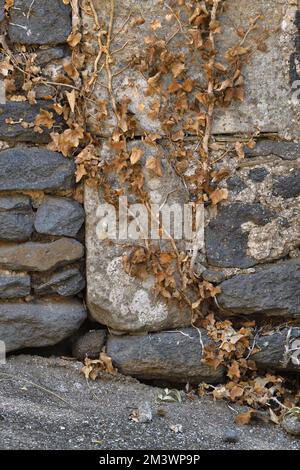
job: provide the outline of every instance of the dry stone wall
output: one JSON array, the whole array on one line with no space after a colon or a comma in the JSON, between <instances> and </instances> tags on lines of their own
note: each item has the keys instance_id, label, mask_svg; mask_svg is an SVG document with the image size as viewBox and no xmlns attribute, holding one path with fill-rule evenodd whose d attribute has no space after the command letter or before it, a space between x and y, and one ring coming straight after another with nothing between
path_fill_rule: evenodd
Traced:
<instances>
[{"instance_id":1,"label":"dry stone wall","mask_svg":"<svg viewBox=\"0 0 300 470\"><path fill-rule=\"evenodd\" d=\"M270 318L283 323L292 319L296 327L300 317L299 279L299 215L300 190L299 103L294 97L299 68L299 1L229 1L221 17L222 33L216 40L220 57L236 43L236 26L242 26L246 32L248 19L262 13L265 26L271 32L262 51L253 55L243 71L245 83L245 99L227 108L218 109L214 118L212 141L215 147L211 156L215 178L211 181L212 187L223 189L228 196L217 208L205 203L205 226L203 244L200 243L195 267L196 275L220 288L221 293L216 296L214 310L223 317L256 318L260 325ZM198 332L187 328L191 322L190 311L154 295L153 280L139 280L125 273L122 258L131 251L124 244L99 240L96 227L100 220L96 210L105 200L103 189L87 186L85 197L87 221L87 301L92 316L97 321L108 326L110 333L107 349L115 364L122 372L145 379L202 380L217 382L221 380L222 370L207 370L201 361L201 345L206 344L205 330L200 338ZM184 135L175 134L180 128L173 116L184 103L179 97L188 79L196 80L200 88L205 80L201 61L190 52L184 60L184 73L176 75L177 90L171 95L150 93L146 76L136 70L134 63L139 63L154 34L157 41L167 41L169 54L187 55L177 18L173 16L168 2L153 1L137 2L126 0L115 4L114 27L119 33L115 39L113 49L120 52L120 58L112 60L114 95L117 103L125 101L135 126L128 140L128 146L142 146L145 185L152 202L185 202L186 189L169 163L179 149L171 143L182 141L181 150L189 152L190 160L198 158L197 126L190 126L196 121L197 107L187 109L183 127ZM105 100L109 103L106 116L90 102L91 118L88 125L99 137L102 158L107 162L114 160L114 153L108 142L116 125L116 121L104 75L95 84L94 95L102 105ZM279 328L274 340L279 352L275 359L270 341L256 359L261 367L290 368L300 367L284 359L286 331ZM154 152L158 153L163 170L163 177L154 178L144 165ZM95 0L94 5L99 16L108 25L110 11L110 2ZM235 142L246 142L255 135L256 147L245 147L244 159L235 152ZM87 32L93 28L93 17L83 12L87 40L93 45L93 36ZM140 136L159 134L154 150L141 142ZM159 112L163 108L169 112L170 128L162 125ZM171 64L161 89L167 90L174 77ZM99 126L93 117L102 114L103 125ZM148 74L155 76L155 66ZM117 182L112 179L111 184L117 189Z\"/></svg>"},{"instance_id":2,"label":"dry stone wall","mask_svg":"<svg viewBox=\"0 0 300 470\"><path fill-rule=\"evenodd\" d=\"M74 162L59 153L48 150L45 145L50 141L50 130L43 124L38 132L34 127L36 117L44 110L50 110L53 104L54 88L37 85L35 89L37 100L33 105L26 101L5 101L0 104L0 138L1 142L0 159L0 338L4 340L8 352L18 349L53 345L68 337L78 330L86 317L82 293L85 286L84 261L84 237L83 228L85 215L82 205L74 199L75 167ZM0 20L7 47L17 56L20 52L20 45L28 45L27 59L35 53L39 67L58 69L63 66L63 62L70 54L65 44L71 29L71 9L60 0L48 1L15 0L14 4L6 17L4 13L4 2L1 2ZM56 114L54 128L58 131L63 128L63 119ZM16 92L20 96L22 92L22 74L20 74Z\"/></svg>"},{"instance_id":3,"label":"dry stone wall","mask_svg":"<svg viewBox=\"0 0 300 470\"><path fill-rule=\"evenodd\" d=\"M84 208L75 198L75 165L73 160L47 148L52 130L42 123L39 130L34 124L41 110L50 111L54 103L57 90L53 83L70 57L67 40L72 29L71 7L60 0L15 0L12 8L4 14L4 2L0 2L0 17L4 48L17 56L25 53L18 46L26 45L26 58L33 56L49 81L34 84L35 102L9 100L0 104L0 337L4 338L8 351L29 347L53 345L73 334L87 317L83 299L83 290L87 281L87 303L90 317L103 329L87 333L74 344L73 354L82 360L87 355L95 359L105 345L115 365L121 372L143 379L217 383L225 380L225 369L222 365L215 369L203 362L203 347L212 344L206 330L191 328L191 309L155 296L153 278L137 279L124 271L123 259L133 245L99 240L97 229L99 221L98 208L105 200L105 187L86 184ZM218 110L214 118L212 133L213 189L221 188L229 197L215 208L208 199L204 205L203 233L199 234L194 270L198 277L221 289L213 304L215 313L225 318L258 318L258 323L276 317L276 334L256 338L260 351L253 356L259 367L299 371L299 361L285 355L299 340L300 301L299 296L300 264L299 252L300 152L300 107L295 95L295 84L299 78L299 2L295 0L231 0L221 16L222 33L216 40L220 57L236 43L236 26L240 25L247 29L248 20L262 12L266 28L271 32L262 51L255 54L243 70L246 100ZM114 14L112 80L116 107L126 107L133 126L127 136L128 151L141 149L145 187L153 204L184 204L194 199L194 188L185 186L169 161L180 162L183 154L188 154L191 163L199 158L199 127L203 118L196 105L198 93L205 81L202 61L185 46L180 25L168 2L157 0L116 0ZM110 163L115 156L109 141L117 123L110 89L102 79L103 73L95 82L90 99L86 101L87 130L97 137L97 152L102 163ZM173 70L170 62L163 86L168 90L176 77L176 86L170 97L148 93L148 80L134 65L140 62L153 34L158 41L167 41L170 55L185 57L184 72ZM81 11L86 77L93 74L98 43L93 14L85 6ZM104 26L110 23L111 1L94 0L95 11ZM155 151L160 159L163 175L154 177L146 164L153 155L151 136L155 136ZM253 135L257 146L245 149L245 158L238 158L234 144L238 141L245 144ZM190 102L186 109L182 93L192 81L198 84L188 97ZM54 130L61 133L65 126L63 118L54 112ZM17 95L24 94L21 72L15 82ZM158 116L163 107L170 121L164 126ZM83 264L85 256L83 225L86 217L86 277ZM183 129L173 116L181 113L184 117ZM118 180L113 176L109 182L114 189L118 189ZM195 168L190 163L185 175L192 175ZM136 202L130 194L126 194L132 204ZM291 330L286 328L286 322L292 322Z\"/></svg>"}]
</instances>

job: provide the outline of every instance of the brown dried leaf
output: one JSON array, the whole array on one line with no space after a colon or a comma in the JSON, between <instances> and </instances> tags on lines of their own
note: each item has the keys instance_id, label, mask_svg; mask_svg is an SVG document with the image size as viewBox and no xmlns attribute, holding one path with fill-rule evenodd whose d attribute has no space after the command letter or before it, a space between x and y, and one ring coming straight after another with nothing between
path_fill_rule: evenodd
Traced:
<instances>
[{"instance_id":1,"label":"brown dried leaf","mask_svg":"<svg viewBox=\"0 0 300 470\"><path fill-rule=\"evenodd\" d=\"M147 160L146 167L147 169L152 171L156 176L161 177L163 174L161 164L159 157L152 156Z\"/></svg>"}]
</instances>

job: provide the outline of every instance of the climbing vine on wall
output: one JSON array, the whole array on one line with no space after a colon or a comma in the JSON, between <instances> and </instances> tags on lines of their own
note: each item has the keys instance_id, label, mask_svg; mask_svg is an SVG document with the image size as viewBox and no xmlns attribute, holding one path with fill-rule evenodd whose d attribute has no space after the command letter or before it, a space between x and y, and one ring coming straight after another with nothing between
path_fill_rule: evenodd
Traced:
<instances>
[{"instance_id":1,"label":"climbing vine on wall","mask_svg":"<svg viewBox=\"0 0 300 470\"><path fill-rule=\"evenodd\" d=\"M136 3L121 26L116 27L118 1L107 0L103 14L99 15L96 0L61 0L72 7L72 31L68 39L72 55L51 80L36 63L34 51L30 56L25 46L19 46L18 54L13 53L3 38L1 43L5 58L0 65L10 99L36 102L34 87L38 84L54 86L56 90L55 103L51 109L42 109L34 123L21 123L33 127L36 132L43 132L43 127L51 130L52 141L48 147L76 160L77 198L82 199L83 181L100 186L106 201L117 206L119 195L129 194L133 201L141 203L146 207L150 219L152 215L149 193L145 179L144 169L157 178L163 178L165 170L164 158L195 209L199 203L217 210L219 203L227 199L227 190L217 184L229 176L227 169L215 169L215 152L221 152L220 158L232 151L237 159L244 159L244 146L254 147L257 134L247 136L224 151L212 136L214 114L235 102L245 100L243 68L251 63L252 54L266 51L266 40L271 31L265 31L261 14L247 20L248 27L236 26L236 42L229 50L223 51L221 18L227 4L226 0L170 0L160 2L164 13L161 18L150 18L150 33L139 35L139 31L149 20ZM155 280L155 292L169 302L176 302L179 308L190 308L192 326L198 329L201 341L200 327L204 327L218 347L203 348L206 362L214 367L225 364L228 370L228 383L212 390L214 398L225 398L253 406L270 404L270 400L286 399L284 406L290 406L293 401L282 385L283 379L269 375L263 378L258 377L251 355L256 350L253 330L255 322L235 326L228 320L222 321L213 313L211 300L219 293L219 288L202 279L195 268L198 254L198 241L193 239L191 251L187 253L171 235L164 233L166 242L162 245L147 239L132 247L131 254L124 256L124 270L129 274L143 280L151 275ZM143 83L145 99L151 104L139 103L139 110L146 114L146 118L159 123L158 129L145 131L136 114L132 112L130 95L119 98L118 82L128 70ZM144 42L138 53L130 53L130 43L125 32L129 30ZM15 69L24 75L23 96L15 94L14 75ZM65 124L62 132L54 131L55 115L61 116ZM109 158L103 150L103 139L109 147ZM152 149L151 156L146 158L146 146ZM197 393L202 393L211 387L201 386ZM131 144L135 138L139 138L139 146ZM7 12L14 3L6 1ZM186 144L187 138L193 142L193 148Z\"/></svg>"}]
</instances>

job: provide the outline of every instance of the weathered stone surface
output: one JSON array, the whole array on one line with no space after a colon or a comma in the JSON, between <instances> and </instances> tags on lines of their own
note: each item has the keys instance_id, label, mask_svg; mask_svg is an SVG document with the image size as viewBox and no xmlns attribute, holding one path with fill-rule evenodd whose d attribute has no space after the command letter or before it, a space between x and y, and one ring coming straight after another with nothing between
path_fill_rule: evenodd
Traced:
<instances>
[{"instance_id":1,"label":"weathered stone surface","mask_svg":"<svg viewBox=\"0 0 300 470\"><path fill-rule=\"evenodd\" d=\"M300 260L296 259L265 267L253 274L241 274L223 282L220 286L221 288L221 293L218 297L218 302L221 307L230 313L237 314L251 314L258 313L270 315L282 315L288 317L295 317L300 315L300 300L299 293L300 271Z\"/></svg>"},{"instance_id":2,"label":"weathered stone surface","mask_svg":"<svg viewBox=\"0 0 300 470\"><path fill-rule=\"evenodd\" d=\"M107 344L107 353L112 358L114 366L118 368L121 373L143 379L159 379L174 382L184 382L198 383L203 381L209 383L215 383L222 382L224 378L224 368L219 366L216 370L201 361L202 355L201 344L199 340L199 334L196 329L190 328L183 331L173 331L157 333L140 336L109 336ZM204 346L210 342L204 330L202 330L202 339Z\"/></svg>"},{"instance_id":3,"label":"weathered stone surface","mask_svg":"<svg viewBox=\"0 0 300 470\"><path fill-rule=\"evenodd\" d=\"M31 281L29 275L22 274L18 274L6 272L0 272L0 299L6 299L24 297L30 294Z\"/></svg>"},{"instance_id":4,"label":"weathered stone surface","mask_svg":"<svg viewBox=\"0 0 300 470\"><path fill-rule=\"evenodd\" d=\"M251 157L269 156L272 155L279 157L284 160L297 160L300 156L300 144L292 142L284 141L263 140L259 140L256 146L252 150L245 146L245 152L246 156Z\"/></svg>"},{"instance_id":5,"label":"weathered stone surface","mask_svg":"<svg viewBox=\"0 0 300 470\"><path fill-rule=\"evenodd\" d=\"M44 126L40 126L43 131L42 133L34 131L34 125L36 117L39 115L41 110L44 109L51 112L55 121L56 131L63 128L63 119L55 113L53 109L51 109L51 102L39 101L35 104L32 105L27 102L22 102L8 101L4 104L0 104L0 139L6 141L13 142L48 143L51 139L50 134L54 129L48 129ZM24 127L20 124L28 123L31 126ZM13 122L11 125L6 121Z\"/></svg>"},{"instance_id":6,"label":"weathered stone surface","mask_svg":"<svg viewBox=\"0 0 300 470\"><path fill-rule=\"evenodd\" d=\"M246 186L243 180L237 176L232 177L228 178L227 183L228 188L234 193L238 194L246 188Z\"/></svg>"},{"instance_id":7,"label":"weathered stone surface","mask_svg":"<svg viewBox=\"0 0 300 470\"><path fill-rule=\"evenodd\" d=\"M33 87L33 91L35 92L36 99L41 99L46 100L55 98L56 90L55 86L42 84L37 84Z\"/></svg>"},{"instance_id":8,"label":"weathered stone surface","mask_svg":"<svg viewBox=\"0 0 300 470\"><path fill-rule=\"evenodd\" d=\"M291 328L284 328L277 331L272 331L272 334L257 337L255 343L260 349L260 351L250 357L256 362L256 363L259 368L266 368L264 369L272 368L276 370L282 370L291 371L300 370L300 327L293 327Z\"/></svg>"},{"instance_id":9,"label":"weathered stone surface","mask_svg":"<svg viewBox=\"0 0 300 470\"><path fill-rule=\"evenodd\" d=\"M92 330L77 338L73 344L72 349L72 353L74 357L81 361L83 361L87 357L94 359L99 358L100 353L106 341L107 335L106 330Z\"/></svg>"},{"instance_id":10,"label":"weathered stone surface","mask_svg":"<svg viewBox=\"0 0 300 470\"><path fill-rule=\"evenodd\" d=\"M284 430L290 434L296 436L300 436L300 415L299 408L295 408L297 409L291 410L284 415L283 419L281 424Z\"/></svg>"},{"instance_id":11,"label":"weathered stone surface","mask_svg":"<svg viewBox=\"0 0 300 470\"><path fill-rule=\"evenodd\" d=\"M277 216L269 209L257 203L250 204L248 203L234 203L219 208L217 216L211 220L206 229L206 248L208 261L210 265L222 267L234 267L247 268L254 265L258 262L252 257L247 255L248 241L248 233L241 228L243 224L251 222L256 225L265 225Z\"/></svg>"},{"instance_id":12,"label":"weathered stone surface","mask_svg":"<svg viewBox=\"0 0 300 470\"><path fill-rule=\"evenodd\" d=\"M80 326L86 317L86 312L81 302L76 299L66 300L54 300L49 298L44 300L37 300L33 302L24 302L20 303L12 302L0 303L0 339L5 342L7 351L12 351L23 348L32 347L39 347L53 345L58 343L65 338L73 334Z\"/></svg>"},{"instance_id":13,"label":"weathered stone surface","mask_svg":"<svg viewBox=\"0 0 300 470\"><path fill-rule=\"evenodd\" d=\"M59 153L50 151L45 149L31 148L17 148L0 151L0 191L7 190L45 190L49 189L56 190L70 189L74 184L74 177L75 167L74 162L64 157Z\"/></svg>"},{"instance_id":14,"label":"weathered stone surface","mask_svg":"<svg viewBox=\"0 0 300 470\"><path fill-rule=\"evenodd\" d=\"M135 240L129 237L124 240L100 240L98 234L101 227L101 216L97 212L98 208L105 202L101 190L87 185L85 193L86 228L87 262L87 299L90 312L95 320L115 330L124 331L154 331L165 329L189 326L191 320L189 308L179 308L176 301L167 303L162 297L157 297L154 292L155 282L154 278L150 275L145 280L141 280L127 274L123 266L123 260L124 254L130 256L133 247L144 243L144 234L140 232ZM184 186L179 184L167 160L164 156L165 149L157 145L156 149L162 156L162 164L164 168L164 174L161 178L155 177L144 166L145 186L148 190L151 202L165 205L164 201L168 200L168 204L178 203L182 207L183 203L188 201L188 196ZM142 145L145 162L153 153L153 147L144 144L139 141L133 141L128 144L128 149ZM162 248L169 249L169 241L162 240ZM182 250L186 249L185 241L178 240L178 244L182 243ZM118 187L114 181L110 182L113 187ZM113 155L103 153L108 159ZM129 203L132 204L132 198L129 194Z\"/></svg>"},{"instance_id":15,"label":"weathered stone surface","mask_svg":"<svg viewBox=\"0 0 300 470\"><path fill-rule=\"evenodd\" d=\"M61 0L53 0L49 1L39 0L31 1L33 0L15 0L14 5L10 10L9 37L12 42L27 44L35 44L39 45L48 44L56 44L66 42L71 30L71 10L69 5L65 5Z\"/></svg>"},{"instance_id":16,"label":"weathered stone surface","mask_svg":"<svg viewBox=\"0 0 300 470\"><path fill-rule=\"evenodd\" d=\"M258 128L263 132L276 132L289 136L299 136L299 108L291 102L294 90L290 81L289 67L290 55L294 53L297 29L294 23L297 5L278 0L269 0L262 2L258 0L235 0L227 3L220 21L222 32L216 36L216 48L220 53L218 59L221 63L225 63L224 54L230 48L235 46L239 40L236 29L237 24L247 32L249 25L249 18L255 18L258 12L262 13L264 19L259 23L262 28L267 28L273 32L266 41L268 51L262 52L256 51L251 57L251 61L243 70L246 91L244 102L238 102L225 109L220 109L215 115L213 133L220 134L243 132L254 132ZM137 12L135 0L118 0L116 3L114 25L116 31L122 30L115 39L114 48L123 51L113 65L115 95L118 102L126 98L130 99L129 108L138 124L138 133L142 128L148 132L164 132L158 118L149 119L149 112L155 100L165 104L158 94L151 97L146 93L147 81L133 66L126 68L133 58L137 61L144 56L148 38L154 37L168 42L168 51L176 54L185 53L186 72L176 79L181 85L185 77L196 79L199 87L203 86L202 63L197 54L181 34L176 34L178 27L177 19L170 11L167 4L158 0L141 1ZM111 108L108 119L99 126L95 125L95 120L90 119L90 127L98 127L98 133L109 134L116 124ZM109 23L110 5L106 0L94 0L95 7L105 24ZM194 10L186 5L184 9L176 6L176 12L187 32L190 26L189 19ZM103 80L99 80L95 88L95 98L109 99L103 74ZM93 29L93 17L83 12L87 35ZM163 88L167 88L172 78L171 72L163 81ZM174 112L174 103L171 96L167 114L172 117L172 106ZM157 19L162 25L153 32L152 26ZM99 111L96 107L90 110L92 117ZM254 34L248 38L250 44L256 39ZM92 37L87 47L96 42L96 38ZM135 19L143 17L144 24L138 23ZM124 26L124 22L127 17L132 18ZM149 76L157 70L150 68ZM191 113L191 117L195 119L195 114ZM257 38L261 35L257 30Z\"/></svg>"},{"instance_id":17,"label":"weathered stone surface","mask_svg":"<svg viewBox=\"0 0 300 470\"><path fill-rule=\"evenodd\" d=\"M46 271L51 270L77 260L83 256L84 250L83 246L78 241L67 238L63 238L53 242L45 243L33 242L29 242L21 244L5 244L0 245L0 267L7 269L29 271Z\"/></svg>"},{"instance_id":18,"label":"weathered stone surface","mask_svg":"<svg viewBox=\"0 0 300 470\"><path fill-rule=\"evenodd\" d=\"M73 200L65 198L55 197L47 197L38 209L34 223L36 231L39 233L74 237L76 236L84 221L84 211L81 204Z\"/></svg>"},{"instance_id":19,"label":"weathered stone surface","mask_svg":"<svg viewBox=\"0 0 300 470\"><path fill-rule=\"evenodd\" d=\"M273 186L273 194L276 196L280 196L286 199L290 198L294 198L300 196L300 170L289 175L279 177L274 181Z\"/></svg>"},{"instance_id":20,"label":"weathered stone surface","mask_svg":"<svg viewBox=\"0 0 300 470\"><path fill-rule=\"evenodd\" d=\"M235 246L244 264L235 267L246 267L250 258L255 263L269 263L275 260L280 259L290 254L294 257L293 251L299 246L299 237L300 197L282 197L287 196L297 196L297 176L300 171L300 160L284 160L274 155L255 157L238 161L227 156L216 164L215 171L225 167L229 169L231 175L228 179L221 182L220 186L228 189L228 201L222 206L229 205L227 210L228 216L224 223L228 230L228 239L232 233L233 238L228 244L234 249L235 240L240 238L238 234L242 234L242 243ZM246 207L259 204L270 213L271 217L266 223L257 223L255 219L250 216L248 222L245 217ZM221 231L226 231L221 222L224 209L219 206L217 217L212 210L208 215L214 227L219 227ZM244 205L244 214L240 215L236 212L236 221L229 213L233 204ZM224 235L225 245L222 241L220 232L220 245L218 249L221 259L223 251L228 254L226 232ZM238 193L230 183L233 178L241 182ZM218 238L218 233L212 233L212 237ZM207 233L211 233L209 224ZM232 221L232 227L228 227Z\"/></svg>"},{"instance_id":21,"label":"weathered stone surface","mask_svg":"<svg viewBox=\"0 0 300 470\"><path fill-rule=\"evenodd\" d=\"M264 167L257 167L259 168L255 168L249 171L249 178L254 182L263 182L268 174L268 170Z\"/></svg>"},{"instance_id":22,"label":"weathered stone surface","mask_svg":"<svg viewBox=\"0 0 300 470\"><path fill-rule=\"evenodd\" d=\"M25 196L0 196L0 240L19 241L24 241L29 239L33 230L33 212L31 206L30 198Z\"/></svg>"},{"instance_id":23,"label":"weathered stone surface","mask_svg":"<svg viewBox=\"0 0 300 470\"><path fill-rule=\"evenodd\" d=\"M56 272L50 275L41 276L37 279L34 280L34 290L36 294L41 295L46 295L55 293L64 296L72 296L76 294L82 290L85 286L85 280L80 272L77 268L69 268L62 271Z\"/></svg>"},{"instance_id":24,"label":"weathered stone surface","mask_svg":"<svg viewBox=\"0 0 300 470\"><path fill-rule=\"evenodd\" d=\"M50 47L46 49L40 49L35 52L36 56L35 63L39 65L44 65L50 62L52 62L63 58L67 56L70 52L67 47L63 46L60 46L56 47Z\"/></svg>"}]
</instances>

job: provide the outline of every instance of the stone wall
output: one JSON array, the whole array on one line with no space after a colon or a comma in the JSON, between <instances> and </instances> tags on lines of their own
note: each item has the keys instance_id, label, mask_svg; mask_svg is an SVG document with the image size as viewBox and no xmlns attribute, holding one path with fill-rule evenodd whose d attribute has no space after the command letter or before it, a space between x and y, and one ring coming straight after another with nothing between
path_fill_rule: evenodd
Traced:
<instances>
[{"instance_id":1,"label":"stone wall","mask_svg":"<svg viewBox=\"0 0 300 470\"><path fill-rule=\"evenodd\" d=\"M263 51L253 55L243 71L245 83L245 101L217 110L214 120L212 140L215 149L212 153L213 173L212 186L224 190L228 197L216 207L208 201L205 205L205 221L204 240L200 241L195 268L197 276L220 288L221 292L215 299L213 309L222 318L256 319L258 329L267 322L277 325L291 320L297 338L300 313L299 285L300 277L299 244L300 240L299 219L300 185L299 104L292 99L299 66L298 1L264 1L229 1L221 19L222 33L217 41L220 56L235 43L237 24L246 31L248 19L261 12L266 26L271 32ZM185 79L195 79L200 86L203 80L202 65L192 54L186 55L183 37L176 33L178 22L165 2L153 1L141 2L137 12L136 1L116 2L114 25L120 33L115 40L114 49L122 51L121 57L112 62L112 72L116 77L113 83L117 102L126 101L135 126L128 139L128 148L140 148L143 153L145 187L154 203L186 202L190 196L170 163L177 151L177 162L187 151L191 160L197 161L199 145L195 127L186 125L183 135L177 135L176 119L171 115L178 111L175 97L183 94ZM87 300L91 314L96 321L108 326L110 333L107 349L115 364L122 372L146 379L164 379L219 382L224 372L218 368L216 372L201 363L201 346L207 342L205 331L198 332L186 328L192 323L189 309L155 296L153 279L137 279L125 273L122 261L124 254L130 255L130 247L118 242L99 241L96 229L99 218L96 209L105 199L102 189L87 185L85 199L87 231ZM173 78L170 64L169 75L158 85L167 93L149 93L147 77L127 63L142 61L144 50L155 34L156 41L167 41L170 54L182 54L184 72L176 79L178 95L167 95L168 87ZM262 351L263 359L253 356L261 367L271 366L279 369L300 367L284 359L286 330L279 327L277 336L273 338L279 352L274 361L272 339ZM116 122L113 110L108 104L108 115L99 128L91 118L89 125L99 136L102 157L109 162L115 155L108 142ZM154 153L159 155L164 176L153 178L145 163ZM98 14L107 21L110 13L109 1L96 0L95 4ZM95 88L95 98L110 102L104 78ZM161 106L167 109L171 128L163 126L158 113ZM93 43L91 15L84 15L89 42ZM234 146L236 141L244 143L245 156L238 156ZM185 115L187 124L198 118L190 107ZM144 142L139 138L145 134L154 136L155 143ZM245 143L255 135L256 147L248 148ZM91 111L95 116L98 110L91 104ZM117 183L112 177L111 184L118 188ZM188 166L186 174L194 169ZM182 144L178 152L178 139Z\"/></svg>"},{"instance_id":2,"label":"stone wall","mask_svg":"<svg viewBox=\"0 0 300 470\"><path fill-rule=\"evenodd\" d=\"M153 278L137 279L124 272L123 257L131 252L132 244L100 241L97 232L99 202L105 202L104 187L85 184L85 212L76 198L73 160L47 148L51 132L45 119L37 126L35 118L52 109L56 93L56 78L70 59L70 51L66 43L72 27L70 7L61 0L15 0L13 7L4 16L3 1L0 14L4 51L34 59L36 65L42 68L48 83L34 83L35 100L20 100L26 93L23 74L17 72L15 97L0 105L0 339L5 338L8 351L29 347L55 344L76 332L87 316L83 299L86 276L88 311L99 330L89 333L74 344L74 353L78 358L97 357L104 346L121 372L145 379L217 383L225 380L225 370L222 365L215 370L201 361L204 347L212 343L205 330L191 328L191 309L155 296ZM217 111L214 121L212 139L213 188L224 189L228 197L216 207L208 199L204 205L204 230L198 240L198 250L194 268L199 279L221 289L210 308L221 318L255 318L259 327L268 320L276 325L276 334L257 338L260 349L253 357L259 367L299 371L299 361L292 362L286 355L294 340L299 342L300 301L299 296L300 267L299 246L300 158L299 105L293 98L295 80L299 80L299 2L292 0L239 0L229 2L221 18L223 32L217 45L221 55L236 42L236 24L247 29L248 19L262 11L267 27L271 32L264 51L253 55L243 72L245 83L245 100ZM177 163L187 153L192 161L199 157L198 123L200 110L195 106L187 112L183 135L177 136L178 129L173 121L172 136L159 120L157 109L164 105L171 120L174 108L180 106L176 90L169 101L147 92L148 80L134 68L135 61L141 60L149 37L155 33L157 40L167 40L170 54L187 55L184 76L176 76L178 91L183 89L187 80L195 80L199 86L204 82L203 65L186 51L176 19L165 1L116 0L113 49L118 59L112 61L113 86L117 105L125 102L135 127L127 136L128 151L139 148L143 154L145 186L152 202L160 204L190 202L193 188L184 186L170 162L174 156L174 142L181 142L180 152L175 157ZM88 129L96 138L99 159L104 165L115 158L109 141L117 123L108 87L99 78L87 103ZM86 55L86 76L93 73L95 53L98 43L92 15L87 8L82 8L83 32L83 51ZM110 21L110 3L105 0L94 0L95 10L105 25ZM153 155L154 145L163 169L163 175L154 177L145 164ZM245 143L255 136L256 147L245 147L245 156L240 159L235 150L235 142ZM55 131L64 130L64 121L60 115L53 113ZM87 275L84 270L84 242L86 246ZM186 168L186 174L193 175L193 165ZM86 236L84 241L83 222L86 214ZM165 86L169 87L172 76L167 76ZM109 183L116 188L117 183L113 177ZM190 99L196 101L197 88Z\"/></svg>"},{"instance_id":3,"label":"stone wall","mask_svg":"<svg viewBox=\"0 0 300 470\"><path fill-rule=\"evenodd\" d=\"M84 211L82 205L74 199L75 179L75 163L61 154L47 149L51 132L46 123L37 126L36 118L45 111L51 111L56 90L54 86L37 84L32 88L36 98L30 103L26 97L25 77L16 69L14 97L0 104L0 138L1 142L0 159L0 338L5 341L7 351L30 347L53 345L75 333L86 318L82 292L85 286L84 253ZM12 54L17 65L19 56L43 69L50 82L53 74L60 70L70 54L65 44L71 29L71 9L59 0L48 2L36 0L34 4L29 0L15 0L14 5L5 17L3 1L0 10L3 53L1 60L5 61L5 52ZM54 129L59 132L63 125L63 120L57 113L55 118Z\"/></svg>"}]
</instances>

